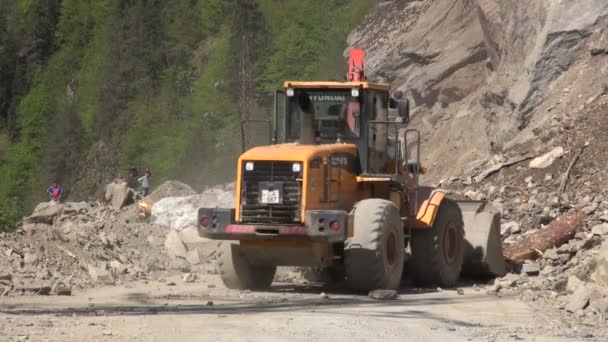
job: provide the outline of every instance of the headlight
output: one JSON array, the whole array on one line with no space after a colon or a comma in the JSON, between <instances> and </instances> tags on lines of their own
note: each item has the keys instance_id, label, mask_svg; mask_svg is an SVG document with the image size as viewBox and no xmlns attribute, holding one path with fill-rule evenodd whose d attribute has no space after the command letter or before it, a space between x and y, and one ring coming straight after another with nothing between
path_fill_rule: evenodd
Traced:
<instances>
[{"instance_id":1,"label":"headlight","mask_svg":"<svg viewBox=\"0 0 608 342\"><path fill-rule=\"evenodd\" d=\"M292 166L292 171L295 172L301 172L301 163L293 163Z\"/></svg>"},{"instance_id":2,"label":"headlight","mask_svg":"<svg viewBox=\"0 0 608 342\"><path fill-rule=\"evenodd\" d=\"M287 88L286 91L286 95L287 97L291 97L294 96L294 89L292 88Z\"/></svg>"},{"instance_id":3,"label":"headlight","mask_svg":"<svg viewBox=\"0 0 608 342\"><path fill-rule=\"evenodd\" d=\"M252 162L246 162L245 165L245 169L246 171L250 171L254 170L254 163Z\"/></svg>"},{"instance_id":4,"label":"headlight","mask_svg":"<svg viewBox=\"0 0 608 342\"><path fill-rule=\"evenodd\" d=\"M359 89L360 88L352 88L351 91L351 96L354 97L359 97L360 94Z\"/></svg>"}]
</instances>

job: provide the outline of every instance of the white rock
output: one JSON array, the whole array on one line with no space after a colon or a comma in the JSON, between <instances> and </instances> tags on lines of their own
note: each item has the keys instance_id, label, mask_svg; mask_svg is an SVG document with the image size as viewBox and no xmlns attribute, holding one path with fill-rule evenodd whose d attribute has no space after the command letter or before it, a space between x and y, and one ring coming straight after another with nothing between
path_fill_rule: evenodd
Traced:
<instances>
[{"instance_id":1,"label":"white rock","mask_svg":"<svg viewBox=\"0 0 608 342\"><path fill-rule=\"evenodd\" d=\"M196 281L197 277L197 275L193 273L187 273L189 274L185 274L183 278L183 282L187 283L191 283Z\"/></svg>"},{"instance_id":2,"label":"white rock","mask_svg":"<svg viewBox=\"0 0 608 342\"><path fill-rule=\"evenodd\" d=\"M186 255L186 260L192 265L196 265L201 263L201 260L199 252L197 249L191 249L193 250L189 250Z\"/></svg>"},{"instance_id":3,"label":"white rock","mask_svg":"<svg viewBox=\"0 0 608 342\"><path fill-rule=\"evenodd\" d=\"M110 202L113 209L118 211L124 206L132 200L133 195L132 191L130 191L126 182L118 183L113 183L106 185L106 190L105 199Z\"/></svg>"},{"instance_id":4,"label":"white rock","mask_svg":"<svg viewBox=\"0 0 608 342\"><path fill-rule=\"evenodd\" d=\"M181 240L186 246L188 250L198 249L201 254L206 255L214 249L214 245L213 241L206 238L201 238L196 227L189 227L180 231L179 234Z\"/></svg>"},{"instance_id":5,"label":"white rock","mask_svg":"<svg viewBox=\"0 0 608 342\"><path fill-rule=\"evenodd\" d=\"M393 290L378 289L369 292L368 297L379 300L389 300L398 298L399 295L397 291Z\"/></svg>"},{"instance_id":6,"label":"white rock","mask_svg":"<svg viewBox=\"0 0 608 342\"><path fill-rule=\"evenodd\" d=\"M534 261L527 261L523 264L521 272L530 275L538 275L540 272L540 267L538 263Z\"/></svg>"},{"instance_id":7,"label":"white rock","mask_svg":"<svg viewBox=\"0 0 608 342\"><path fill-rule=\"evenodd\" d=\"M518 233L522 230L521 229L520 224L514 221L509 221L511 222L506 222L501 224L501 235L505 236L508 235Z\"/></svg>"},{"instance_id":8,"label":"white rock","mask_svg":"<svg viewBox=\"0 0 608 342\"><path fill-rule=\"evenodd\" d=\"M602 224L596 225L592 227L591 232L596 235L604 235L608 234L608 223L604 223Z\"/></svg>"},{"instance_id":9,"label":"white rock","mask_svg":"<svg viewBox=\"0 0 608 342\"><path fill-rule=\"evenodd\" d=\"M580 286L570 297L568 304L566 306L566 310L573 313L586 308L589 302L591 295L590 290L584 286Z\"/></svg>"},{"instance_id":10,"label":"white rock","mask_svg":"<svg viewBox=\"0 0 608 342\"><path fill-rule=\"evenodd\" d=\"M59 216L63 209L63 205L59 204L56 202L51 201L49 202L44 202L37 205L33 212L31 216L25 218L24 223L42 223L51 224L55 217Z\"/></svg>"},{"instance_id":11,"label":"white rock","mask_svg":"<svg viewBox=\"0 0 608 342\"><path fill-rule=\"evenodd\" d=\"M464 196L472 200L482 200L484 196L480 193L472 190L469 190L464 193Z\"/></svg>"},{"instance_id":12,"label":"white rock","mask_svg":"<svg viewBox=\"0 0 608 342\"><path fill-rule=\"evenodd\" d=\"M531 168L544 168L548 167L553 164L556 159L562 157L564 154L564 149L561 147L557 147L545 154L530 161L529 166Z\"/></svg>"},{"instance_id":13,"label":"white rock","mask_svg":"<svg viewBox=\"0 0 608 342\"><path fill-rule=\"evenodd\" d=\"M24 256L24 263L29 264L34 264L36 263L38 259L36 254L31 253L27 252Z\"/></svg>"},{"instance_id":14,"label":"white rock","mask_svg":"<svg viewBox=\"0 0 608 342\"><path fill-rule=\"evenodd\" d=\"M596 281L600 285L608 289L608 240L605 239L600 249L600 253L596 258L596 269L592 275L592 279Z\"/></svg>"},{"instance_id":15,"label":"white rock","mask_svg":"<svg viewBox=\"0 0 608 342\"><path fill-rule=\"evenodd\" d=\"M580 287L584 285L584 282L579 279L578 277L574 276L569 276L568 279L567 283L566 290L573 293Z\"/></svg>"},{"instance_id":16,"label":"white rock","mask_svg":"<svg viewBox=\"0 0 608 342\"><path fill-rule=\"evenodd\" d=\"M111 272L103 268L100 268L92 265L88 265L88 271L89 275L93 281L98 282L104 284L114 284L115 280Z\"/></svg>"},{"instance_id":17,"label":"white rock","mask_svg":"<svg viewBox=\"0 0 608 342\"><path fill-rule=\"evenodd\" d=\"M151 235L147 237L148 244L149 243L154 246L161 246L165 243L161 240L163 239L160 239Z\"/></svg>"},{"instance_id":18,"label":"white rock","mask_svg":"<svg viewBox=\"0 0 608 342\"><path fill-rule=\"evenodd\" d=\"M544 252L543 256L545 259L554 260L558 260L559 258L557 251L554 249L549 249Z\"/></svg>"},{"instance_id":19,"label":"white rock","mask_svg":"<svg viewBox=\"0 0 608 342\"><path fill-rule=\"evenodd\" d=\"M111 269L115 270L118 274L121 274L126 272L127 271L127 267L119 261L117 260L112 260L109 265Z\"/></svg>"},{"instance_id":20,"label":"white rock","mask_svg":"<svg viewBox=\"0 0 608 342\"><path fill-rule=\"evenodd\" d=\"M173 258L179 257L186 258L187 251L185 246L179 237L179 233L175 231L171 231L167 236L164 245L166 249L169 256Z\"/></svg>"}]
</instances>

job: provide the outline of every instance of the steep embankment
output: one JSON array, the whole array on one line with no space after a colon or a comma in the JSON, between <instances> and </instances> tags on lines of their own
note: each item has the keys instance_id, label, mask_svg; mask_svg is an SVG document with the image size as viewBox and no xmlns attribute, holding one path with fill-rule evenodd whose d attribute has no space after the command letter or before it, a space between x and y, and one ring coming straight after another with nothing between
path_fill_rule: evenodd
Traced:
<instances>
[{"instance_id":1,"label":"steep embankment","mask_svg":"<svg viewBox=\"0 0 608 342\"><path fill-rule=\"evenodd\" d=\"M457 195L490 201L502 215L502 235L505 247L528 241L534 242L531 252L514 261L509 275L495 280L490 294L514 294L544 309L544 304L560 308L564 324L580 329L579 321L599 332L605 327L608 310L608 196L605 166L608 162L607 143L608 86L605 81L608 68L608 2L600 0L523 2L500 0L436 0L432 1L390 1L380 4L349 37L349 45L368 49L369 77L393 82L395 88L404 91L413 101L412 126L421 130L424 137L422 158L431 171L427 182L442 185ZM541 247L533 236L556 228L565 216L572 217L577 212L583 223L568 222L563 225L572 233L563 241L554 240L552 248Z\"/></svg>"},{"instance_id":2,"label":"steep embankment","mask_svg":"<svg viewBox=\"0 0 608 342\"><path fill-rule=\"evenodd\" d=\"M368 50L368 72L371 78L389 81L398 89L404 91L413 102L412 125L423 132L423 158L430 170L429 182L437 181L443 177L462 174L483 163L493 155L500 155L515 145L524 145L531 150L542 148L546 141L540 141L537 131L546 129L548 123L565 115L576 117L584 113L581 108L585 101L601 92L606 59L603 52L591 57L592 42L601 40L605 33L608 3L602 0L517 2L497 0L436 0L432 1L389 1L379 4L359 27L348 38L348 44Z\"/></svg>"},{"instance_id":3,"label":"steep embankment","mask_svg":"<svg viewBox=\"0 0 608 342\"><path fill-rule=\"evenodd\" d=\"M88 199L98 187L133 165L152 168L156 185L168 178L183 180L197 187L231 179L234 159L240 146L238 136L238 117L264 116L270 113L271 92L286 78L342 77L342 52L348 32L358 23L375 1L311 1L231 0L161 1L141 0L124 2L108 1L46 0L0 1L0 222L31 211L32 205L44 197L44 189L53 178L65 186L71 200Z\"/></svg>"}]
</instances>

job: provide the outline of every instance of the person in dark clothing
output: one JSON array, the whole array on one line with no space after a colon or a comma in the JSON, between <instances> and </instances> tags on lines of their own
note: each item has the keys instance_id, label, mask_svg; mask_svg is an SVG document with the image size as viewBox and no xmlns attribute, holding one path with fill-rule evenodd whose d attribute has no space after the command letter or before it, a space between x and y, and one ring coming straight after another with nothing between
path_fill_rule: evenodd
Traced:
<instances>
[{"instance_id":1,"label":"person in dark clothing","mask_svg":"<svg viewBox=\"0 0 608 342\"><path fill-rule=\"evenodd\" d=\"M138 184L138 172L136 167L134 166L129 169L128 177L128 181L127 182L129 187L133 189L136 189Z\"/></svg>"},{"instance_id":2,"label":"person in dark clothing","mask_svg":"<svg viewBox=\"0 0 608 342\"><path fill-rule=\"evenodd\" d=\"M55 182L53 182L51 186L47 189L47 193L49 193L51 200L58 203L60 200L63 193L63 188L60 186Z\"/></svg>"}]
</instances>

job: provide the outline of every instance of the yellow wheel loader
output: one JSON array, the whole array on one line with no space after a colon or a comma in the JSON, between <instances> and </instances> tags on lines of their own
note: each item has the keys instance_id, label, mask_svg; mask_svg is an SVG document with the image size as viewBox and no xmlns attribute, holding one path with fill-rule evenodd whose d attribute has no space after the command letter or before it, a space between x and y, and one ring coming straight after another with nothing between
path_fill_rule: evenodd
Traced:
<instances>
[{"instance_id":1,"label":"yellow wheel loader","mask_svg":"<svg viewBox=\"0 0 608 342\"><path fill-rule=\"evenodd\" d=\"M277 266L308 266L324 270L334 280L344 280L355 291L399 288L409 247L414 279L421 285L454 286L464 271L472 274L503 275L505 271L500 238L500 216L489 204L481 201L459 201L448 198L443 190L419 186L419 177L426 171L420 164L420 132L407 128L409 117L409 102L392 99L388 85L367 82L363 69L364 51L353 49L350 55L347 82L285 82L284 87L275 94L274 121L268 123L271 138L267 145L245 149L237 162L235 208L199 208L199 233L202 237L219 240L217 257L220 274L227 288L262 289L271 286ZM243 142L247 133L245 120L242 124ZM397 112L396 119L390 120L389 112Z\"/></svg>"}]
</instances>

